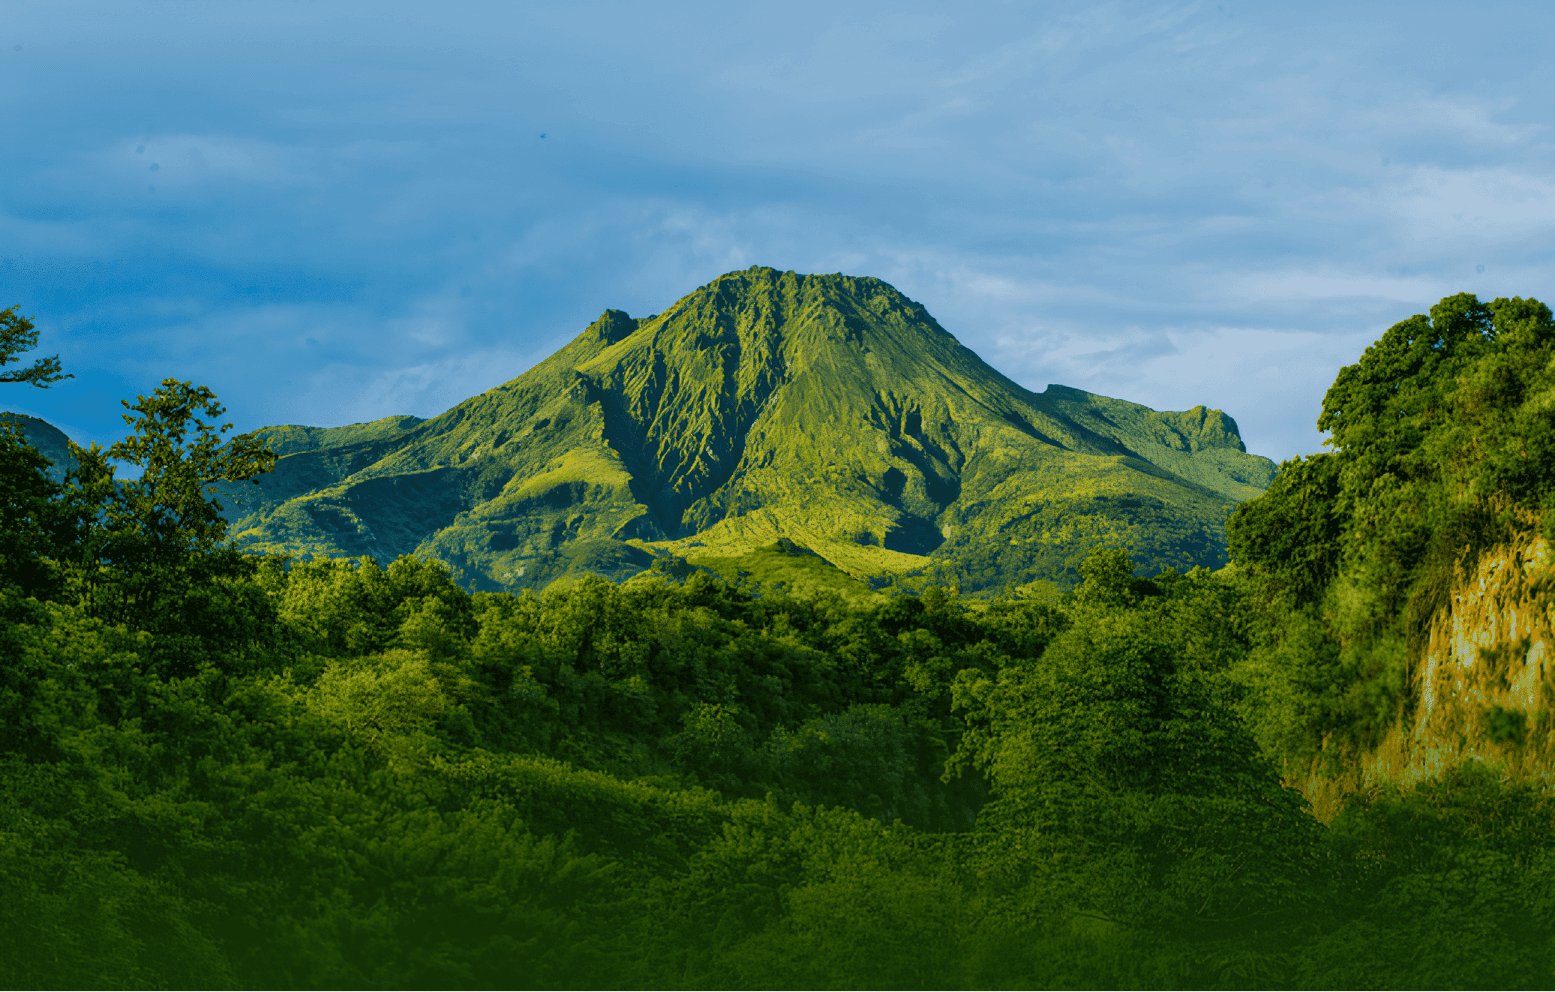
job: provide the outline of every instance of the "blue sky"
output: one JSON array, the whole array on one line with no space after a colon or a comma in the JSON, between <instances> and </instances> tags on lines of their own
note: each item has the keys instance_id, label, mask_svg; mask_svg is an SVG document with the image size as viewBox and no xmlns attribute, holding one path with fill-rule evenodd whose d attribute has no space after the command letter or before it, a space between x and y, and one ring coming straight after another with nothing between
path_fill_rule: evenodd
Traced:
<instances>
[{"instance_id":1,"label":"blue sky","mask_svg":"<svg viewBox=\"0 0 1555 992\"><path fill-rule=\"evenodd\" d=\"M119 402L174 376L213 388L241 430L285 422L330 426L404 412L428 417L528 369L609 307L650 314L723 272L753 265L879 276L922 303L968 347L1030 389L1058 382L1167 409L1218 406L1238 419L1250 449L1280 459L1321 449L1314 423L1333 375L1390 325L1455 292L1549 298L1555 221L1554 9L1532 4L1341 4L695 3L93 2L7 0L0 24L0 308L19 303L75 378L46 391L0 385L0 407L46 418L83 443L122 437Z\"/></svg>"}]
</instances>

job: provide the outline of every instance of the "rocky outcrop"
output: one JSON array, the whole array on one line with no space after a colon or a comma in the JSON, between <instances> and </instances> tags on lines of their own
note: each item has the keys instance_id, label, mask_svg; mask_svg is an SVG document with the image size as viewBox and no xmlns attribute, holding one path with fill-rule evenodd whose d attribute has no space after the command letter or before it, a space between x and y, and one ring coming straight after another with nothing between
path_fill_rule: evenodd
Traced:
<instances>
[{"instance_id":1,"label":"rocky outcrop","mask_svg":"<svg viewBox=\"0 0 1555 992\"><path fill-rule=\"evenodd\" d=\"M1481 760L1519 781L1555 783L1555 571L1550 543L1531 531L1520 539L1486 552L1473 568L1459 572L1449 592L1447 604L1433 613L1425 640L1411 660L1407 695L1398 719L1376 746L1358 756L1348 775L1309 777L1303 787L1320 815L1336 811L1345 794L1388 783L1408 784L1431 778L1466 761Z\"/></svg>"}]
</instances>

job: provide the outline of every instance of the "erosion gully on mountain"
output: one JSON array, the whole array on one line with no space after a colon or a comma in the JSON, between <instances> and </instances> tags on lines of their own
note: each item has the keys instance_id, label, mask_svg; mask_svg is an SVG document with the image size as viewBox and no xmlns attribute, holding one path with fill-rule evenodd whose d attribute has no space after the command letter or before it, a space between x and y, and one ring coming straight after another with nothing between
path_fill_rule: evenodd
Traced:
<instances>
[{"instance_id":1,"label":"erosion gully on mountain","mask_svg":"<svg viewBox=\"0 0 1555 992\"><path fill-rule=\"evenodd\" d=\"M534 588L591 571L620 581L652 567L654 560L728 560L785 537L856 579L872 582L930 574L972 593L1032 585L1073 586L1078 562L1095 546L1127 544L1143 568L1217 566L1224 562L1223 524L1234 504L1263 492L1275 473L1273 461L1247 453L1234 421L1218 410L1164 412L1058 385L1036 394L1007 379L958 342L922 307L877 278L789 273L758 267L721 276L659 314L637 319L610 309L568 345L525 373L428 420L402 416L339 428L271 427L262 432L283 456L273 473L223 493L237 547L307 558L411 553L441 559L469 589Z\"/></svg>"}]
</instances>

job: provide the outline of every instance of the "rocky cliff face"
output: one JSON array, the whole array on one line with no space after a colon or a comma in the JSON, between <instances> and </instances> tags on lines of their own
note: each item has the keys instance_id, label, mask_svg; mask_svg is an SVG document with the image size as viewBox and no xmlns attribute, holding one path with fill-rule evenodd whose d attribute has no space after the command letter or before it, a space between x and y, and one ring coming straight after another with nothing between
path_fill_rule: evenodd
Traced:
<instances>
[{"instance_id":1,"label":"rocky cliff face","mask_svg":"<svg viewBox=\"0 0 1555 992\"><path fill-rule=\"evenodd\" d=\"M1310 778L1306 790L1320 813L1335 810L1344 793L1388 782L1411 783L1424 780L1471 759L1503 768L1513 779L1555 783L1555 615L1555 569L1549 542L1531 531L1519 540L1488 550L1471 570L1460 572L1450 590L1447 604L1432 616L1424 643L1411 659L1407 696L1398 719L1375 748L1362 754L1350 774L1333 779Z\"/></svg>"}]
</instances>

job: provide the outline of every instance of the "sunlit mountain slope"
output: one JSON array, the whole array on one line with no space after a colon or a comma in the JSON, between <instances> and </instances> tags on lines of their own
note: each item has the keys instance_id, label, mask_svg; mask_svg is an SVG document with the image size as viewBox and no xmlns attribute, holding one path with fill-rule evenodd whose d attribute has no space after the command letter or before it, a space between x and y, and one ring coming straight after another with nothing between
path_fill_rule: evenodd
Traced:
<instances>
[{"instance_id":1,"label":"sunlit mountain slope","mask_svg":"<svg viewBox=\"0 0 1555 992\"><path fill-rule=\"evenodd\" d=\"M1233 504L1262 492L1274 475L1273 462L1247 453L1232 419L1214 409L1167 413L1057 385L1035 394L998 373L944 330L924 308L875 278L799 274L758 267L720 277L660 314L638 319L611 309L563 349L527 372L428 421L406 416L334 429L276 427L266 432L283 456L273 473L230 494L236 545L301 555L430 555L446 561L467 584L481 588L538 586L586 570L621 579L647 567L656 555L728 557L788 536L857 577L931 570L970 591L1044 579L1070 585L1078 558L1098 543L1128 543L1146 567L1213 565L1223 560L1223 523Z\"/></svg>"}]
</instances>

